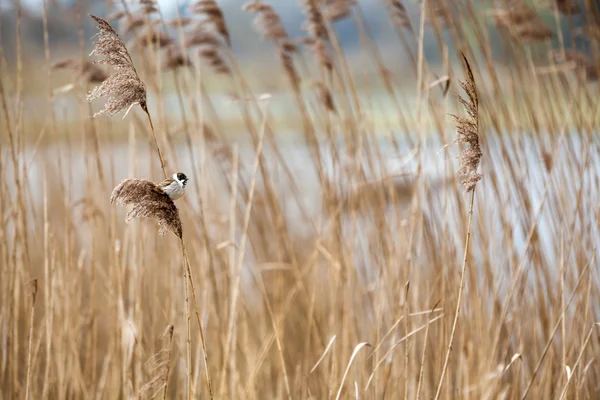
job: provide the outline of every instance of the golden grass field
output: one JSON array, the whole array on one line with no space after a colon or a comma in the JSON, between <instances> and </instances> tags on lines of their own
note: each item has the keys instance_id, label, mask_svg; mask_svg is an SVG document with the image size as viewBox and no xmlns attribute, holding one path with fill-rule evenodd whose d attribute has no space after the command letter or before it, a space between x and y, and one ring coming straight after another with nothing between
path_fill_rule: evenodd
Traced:
<instances>
[{"instance_id":1,"label":"golden grass field","mask_svg":"<svg viewBox=\"0 0 600 400\"><path fill-rule=\"evenodd\" d=\"M0 174L0 399L426 399L600 399L600 282L598 254L600 219L600 150L598 132L599 12L591 1L578 11L565 2L488 2L423 0L417 19L409 18L399 0L385 1L398 46L383 49L372 39L360 7L349 1L322 2L305 0L306 37L291 39L270 5L254 1L245 7L261 38L272 44L273 52L249 68L231 51L227 17L213 0L192 2L192 19L164 20L149 2L106 18L125 42L127 55L113 35L86 37L78 26L95 22L81 14L72 29L82 42L69 58L55 56L46 33L44 54L26 54L16 31L16 58L0 60L1 132ZM163 181L159 148L167 175L184 171L190 179L184 197L175 202L184 234L161 235L152 217L124 221L127 208L110 203L112 189L128 177ZM341 48L335 23L352 20L361 40L360 52L349 56ZM86 100L86 93L102 84L116 116L94 115L105 102ZM424 57L424 36L433 34L443 62L433 65ZM406 71L387 64L382 53L394 50L410 62ZM585 24L567 36L555 24L583 16ZM460 168L466 164L470 181L480 172L482 179L466 193ZM502 58L492 54L489 31L500 32ZM585 43L590 52L573 52L574 38ZM137 200L151 216L162 218L161 212ZM89 62L109 58L109 67ZM91 41L101 41L93 57Z\"/></svg>"}]
</instances>

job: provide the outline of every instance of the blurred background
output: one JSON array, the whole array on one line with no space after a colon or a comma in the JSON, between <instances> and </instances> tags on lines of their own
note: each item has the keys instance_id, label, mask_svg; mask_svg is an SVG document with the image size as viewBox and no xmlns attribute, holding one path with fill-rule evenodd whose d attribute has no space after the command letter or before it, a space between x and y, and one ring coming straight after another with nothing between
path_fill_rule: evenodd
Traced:
<instances>
[{"instance_id":1,"label":"blurred background","mask_svg":"<svg viewBox=\"0 0 600 400\"><path fill-rule=\"evenodd\" d=\"M600 242L600 150L599 141L600 3L592 0L426 0L178 1L0 0L0 400L20 398L231 398L250 399L291 398L448 399L599 398ZM175 202L183 225L183 240L170 233L161 238L152 219L125 221L127 209L110 203L112 189L125 179L141 178L159 182L175 171L189 176L185 197ZM115 115L102 114L107 99L88 98L120 72L92 52L99 28L88 13L108 20L128 50L148 103L129 102ZM112 87L103 97L122 99L132 93ZM460 127L471 126L476 138L467 144ZM156 148L165 160L164 176ZM474 190L469 184L482 174Z\"/></svg>"}]
</instances>

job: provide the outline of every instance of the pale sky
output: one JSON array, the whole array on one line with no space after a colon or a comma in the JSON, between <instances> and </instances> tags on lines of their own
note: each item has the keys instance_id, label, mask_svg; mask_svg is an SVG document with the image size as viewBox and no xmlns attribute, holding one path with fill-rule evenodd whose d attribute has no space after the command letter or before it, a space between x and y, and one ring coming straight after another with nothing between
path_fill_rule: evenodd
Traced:
<instances>
[{"instance_id":1,"label":"pale sky","mask_svg":"<svg viewBox=\"0 0 600 400\"><path fill-rule=\"evenodd\" d=\"M190 0L156 0L163 14L167 17L171 17L175 15L177 4L187 4L191 2ZM30 13L41 15L43 0L20 0L22 7L27 9ZM17 1L4 0L0 0L0 9L4 9L13 8L13 4ZM60 3L67 4L73 4L75 0L59 0ZM219 3L225 3L232 0L218 0ZM129 3L135 3L135 0L125 0ZM271 3L276 3L280 0L272 0ZM240 4L244 3L240 0Z\"/></svg>"}]
</instances>

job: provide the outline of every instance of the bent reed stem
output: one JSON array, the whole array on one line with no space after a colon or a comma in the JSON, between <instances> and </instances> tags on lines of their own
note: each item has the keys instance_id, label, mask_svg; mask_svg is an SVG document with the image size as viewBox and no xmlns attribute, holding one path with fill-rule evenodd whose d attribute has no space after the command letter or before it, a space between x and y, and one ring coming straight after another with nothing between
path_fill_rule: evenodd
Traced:
<instances>
[{"instance_id":1,"label":"bent reed stem","mask_svg":"<svg viewBox=\"0 0 600 400\"><path fill-rule=\"evenodd\" d=\"M468 219L466 240L462 266L459 290L454 319L444 364L434 400L438 400L440 396L444 381L445 374L448 366L450 355L452 351L454 339L458 322L462 299L468 254L470 242L472 219L475 195L475 187L471 192L471 197L469 209L469 215Z\"/></svg>"},{"instance_id":2,"label":"bent reed stem","mask_svg":"<svg viewBox=\"0 0 600 400\"><path fill-rule=\"evenodd\" d=\"M150 114L147 108L147 106L143 106L142 108L146 114L150 125L155 145L160 162L164 178L165 179L167 178L167 174L165 168L165 164L163 159L161 150L160 149L153 125Z\"/></svg>"}]
</instances>

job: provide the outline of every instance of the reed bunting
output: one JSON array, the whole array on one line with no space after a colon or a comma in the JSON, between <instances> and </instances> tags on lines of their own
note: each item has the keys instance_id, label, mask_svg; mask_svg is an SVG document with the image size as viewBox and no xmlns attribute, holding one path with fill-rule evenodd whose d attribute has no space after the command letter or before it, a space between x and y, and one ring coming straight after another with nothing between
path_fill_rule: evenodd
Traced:
<instances>
[{"instance_id":1,"label":"reed bunting","mask_svg":"<svg viewBox=\"0 0 600 400\"><path fill-rule=\"evenodd\" d=\"M185 186L188 180L188 178L185 174L181 173L175 173L171 177L166 179L157 185L158 189L159 188L167 194L171 200L176 200L180 198L184 195L185 191Z\"/></svg>"}]
</instances>

